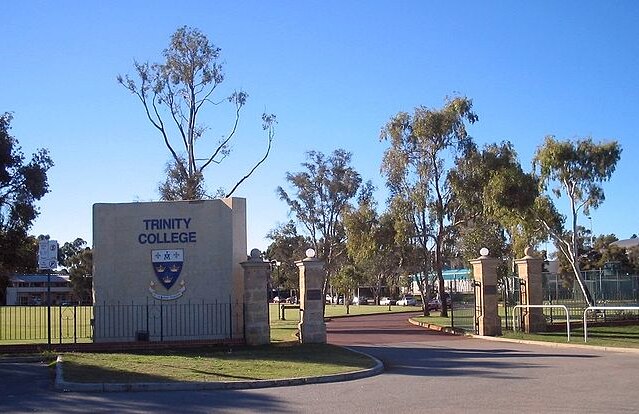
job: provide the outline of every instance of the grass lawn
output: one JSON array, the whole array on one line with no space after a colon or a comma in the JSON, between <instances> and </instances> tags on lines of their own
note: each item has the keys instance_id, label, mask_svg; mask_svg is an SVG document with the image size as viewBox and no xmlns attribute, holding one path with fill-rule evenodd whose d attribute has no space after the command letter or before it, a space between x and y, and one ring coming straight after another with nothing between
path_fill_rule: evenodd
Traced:
<instances>
[{"instance_id":1,"label":"grass lawn","mask_svg":"<svg viewBox=\"0 0 639 414\"><path fill-rule=\"evenodd\" d=\"M606 326L588 327L588 341L584 344L583 328L571 330L571 338L570 343L609 347L639 348L639 325L633 325L629 326ZM563 343L567 342L566 331L531 334L527 334L520 332L505 331L503 337L507 338L528 340Z\"/></svg>"},{"instance_id":2,"label":"grass lawn","mask_svg":"<svg viewBox=\"0 0 639 414\"><path fill-rule=\"evenodd\" d=\"M226 348L203 348L195 350L113 353L68 353L63 355L65 380L75 382L104 382L113 383L186 381L190 382L255 380L304 377L349 372L372 367L375 363L369 358L336 346L313 344L306 345L290 344L275 344L271 346Z\"/></svg>"},{"instance_id":3,"label":"grass lawn","mask_svg":"<svg viewBox=\"0 0 639 414\"><path fill-rule=\"evenodd\" d=\"M46 306L0 306L0 344L47 343L48 310ZM51 329L52 343L66 343L75 341L80 342L90 342L91 330L90 322L92 317L93 308L89 306L51 306Z\"/></svg>"},{"instance_id":4,"label":"grass lawn","mask_svg":"<svg viewBox=\"0 0 639 414\"><path fill-rule=\"evenodd\" d=\"M297 326L300 318L299 309L295 308L285 310L285 320L279 320L279 305L275 304L269 304L270 313L271 341L276 343L281 342L296 341ZM406 307L392 306L389 312L388 306L366 305L360 306L349 306L349 316L376 314L394 312L392 313L405 312L416 312L422 309L418 307ZM334 317L342 317L347 316L345 305L326 305L326 309L325 314L327 318Z\"/></svg>"},{"instance_id":5,"label":"grass lawn","mask_svg":"<svg viewBox=\"0 0 639 414\"><path fill-rule=\"evenodd\" d=\"M324 344L302 345L298 344L295 335L299 321L299 309L286 309L286 320L279 320L278 315L278 305L270 304L271 335L272 345L259 347L203 348L195 350L113 353L68 353L63 355L65 380L75 382L160 382L183 381L233 381L304 377L349 372L372 367L375 363L369 358L336 346ZM360 315L389 312L387 306L365 305L367 306L351 306L349 310L351 315ZM331 317L347 315L344 305L327 305L326 314ZM418 311L417 307L406 308L393 306L391 312Z\"/></svg>"},{"instance_id":6,"label":"grass lawn","mask_svg":"<svg viewBox=\"0 0 639 414\"><path fill-rule=\"evenodd\" d=\"M570 343L596 346L613 347L639 348L639 325L631 325L629 326L604 326L588 327L588 341L584 343L582 327L571 329L571 338ZM566 330L555 332L549 332L533 334L526 334L522 332L504 331L502 337L513 339L561 343L567 343L567 339ZM418 317L412 319L422 322L446 327L450 327L450 319L436 316Z\"/></svg>"}]
</instances>

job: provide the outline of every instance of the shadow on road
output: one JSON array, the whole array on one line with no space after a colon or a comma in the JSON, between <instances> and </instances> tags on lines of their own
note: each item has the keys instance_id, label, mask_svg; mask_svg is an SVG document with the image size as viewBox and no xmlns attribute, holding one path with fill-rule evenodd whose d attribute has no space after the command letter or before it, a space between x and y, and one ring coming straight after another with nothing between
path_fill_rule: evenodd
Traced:
<instances>
[{"instance_id":1,"label":"shadow on road","mask_svg":"<svg viewBox=\"0 0 639 414\"><path fill-rule=\"evenodd\" d=\"M523 352L510 349L468 349L444 347L407 347L391 346L351 346L350 348L376 357L384 362L386 373L405 375L439 377L466 376L473 376L483 378L519 378L521 374L513 369L542 368L549 365L548 358L577 358L581 359L598 358L594 355L560 353Z\"/></svg>"},{"instance_id":2,"label":"shadow on road","mask_svg":"<svg viewBox=\"0 0 639 414\"><path fill-rule=\"evenodd\" d=\"M170 413L180 412L205 413L228 410L251 410L258 406L262 412L296 412L296 410L276 397L233 391L161 392L86 393L62 392L54 391L52 385L52 371L45 363L30 363L0 364L0 387L3 391L0 400L0 413L34 412L61 413L114 413L137 412Z\"/></svg>"}]
</instances>

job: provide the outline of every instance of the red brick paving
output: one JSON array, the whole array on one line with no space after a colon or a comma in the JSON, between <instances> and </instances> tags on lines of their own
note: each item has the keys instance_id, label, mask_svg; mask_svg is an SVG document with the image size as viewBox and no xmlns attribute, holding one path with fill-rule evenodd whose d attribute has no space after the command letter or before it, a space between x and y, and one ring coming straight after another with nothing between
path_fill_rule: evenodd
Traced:
<instances>
[{"instance_id":1,"label":"red brick paving","mask_svg":"<svg viewBox=\"0 0 639 414\"><path fill-rule=\"evenodd\" d=\"M342 346L355 345L393 344L407 342L431 342L458 338L463 340L463 337L456 337L452 335L412 325L408 321L409 317L419 316L419 313L391 313L375 315L358 316L343 318L335 318L327 323L327 339L329 343Z\"/></svg>"}]
</instances>

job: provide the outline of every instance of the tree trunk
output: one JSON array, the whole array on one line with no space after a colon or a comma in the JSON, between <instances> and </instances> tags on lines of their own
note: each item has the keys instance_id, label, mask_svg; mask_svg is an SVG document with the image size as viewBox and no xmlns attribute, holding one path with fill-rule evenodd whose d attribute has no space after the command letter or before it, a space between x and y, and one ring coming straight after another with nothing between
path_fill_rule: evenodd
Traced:
<instances>
[{"instance_id":1,"label":"tree trunk","mask_svg":"<svg viewBox=\"0 0 639 414\"><path fill-rule=\"evenodd\" d=\"M572 192L570 193L572 217L572 254L573 260L571 260L573 269L575 273L575 277L580 286L585 299L589 306L594 306L595 304L591 294L581 274L579 263L578 238L577 227L577 210L575 206L575 199Z\"/></svg>"}]
</instances>

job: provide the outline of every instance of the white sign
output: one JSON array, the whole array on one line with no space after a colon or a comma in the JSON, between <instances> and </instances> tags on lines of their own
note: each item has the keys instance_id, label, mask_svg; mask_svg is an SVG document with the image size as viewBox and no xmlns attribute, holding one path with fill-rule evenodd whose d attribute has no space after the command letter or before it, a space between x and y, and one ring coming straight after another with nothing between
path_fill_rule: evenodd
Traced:
<instances>
[{"instance_id":1,"label":"white sign","mask_svg":"<svg viewBox=\"0 0 639 414\"><path fill-rule=\"evenodd\" d=\"M39 240L38 265L40 270L52 270L58 268L58 242L55 240Z\"/></svg>"}]
</instances>

